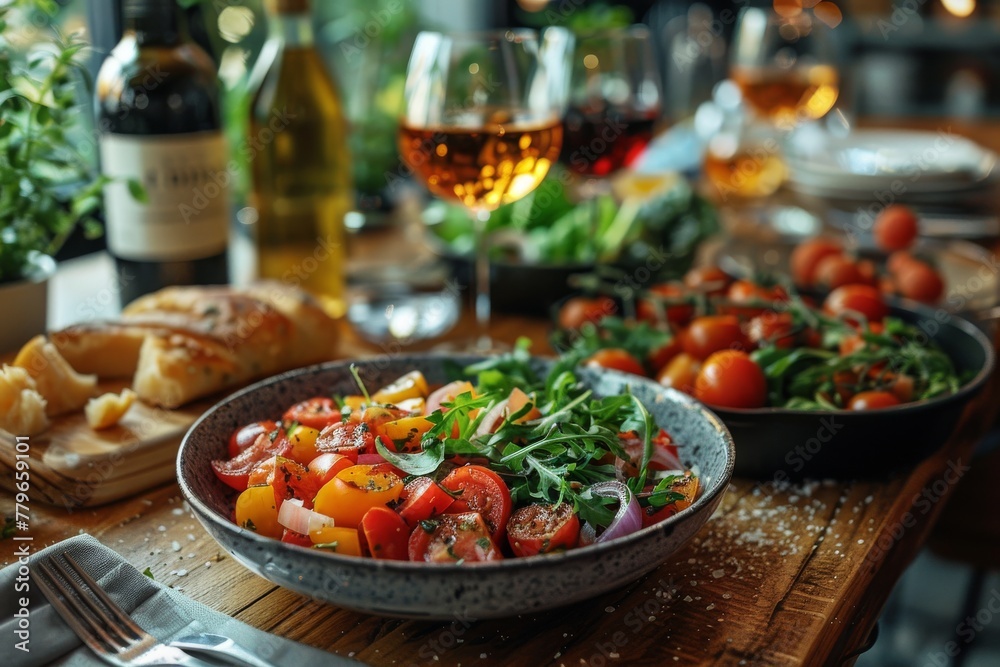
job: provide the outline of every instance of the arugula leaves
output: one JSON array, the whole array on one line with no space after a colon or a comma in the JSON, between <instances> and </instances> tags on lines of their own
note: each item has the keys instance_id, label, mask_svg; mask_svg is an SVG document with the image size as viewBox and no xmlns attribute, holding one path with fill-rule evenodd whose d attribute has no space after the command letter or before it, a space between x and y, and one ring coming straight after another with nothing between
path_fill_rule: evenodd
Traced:
<instances>
[{"instance_id":1,"label":"arugula leaves","mask_svg":"<svg viewBox=\"0 0 1000 667\"><path fill-rule=\"evenodd\" d=\"M598 398L578 380L572 360L559 360L543 380L532 368L526 345L521 344L510 354L483 361L464 369L463 375L478 377L477 394L464 393L444 405L448 410L426 416L434 424L422 437L420 453L395 453L378 440L375 447L386 460L411 475L430 475L446 464L449 457L460 456L484 459L505 480L515 505L535 502L572 504L583 520L604 528L613 520L616 499L591 495L588 488L594 483L615 479L614 456L629 461L618 434L631 431L642 444L642 459L637 462L638 474L626 483L635 494L646 485L648 464L652 456L657 425L642 403L633 394ZM477 433L485 416L502 401L506 401L514 387L526 392L533 401L505 417L493 433ZM530 421L522 421L537 403L544 416Z\"/></svg>"},{"instance_id":2,"label":"arugula leaves","mask_svg":"<svg viewBox=\"0 0 1000 667\"><path fill-rule=\"evenodd\" d=\"M885 318L883 333L864 330L859 334L855 328L840 320L821 315L819 325L823 328L823 346L834 349L806 348L783 349L772 346L757 350L751 356L763 370L769 384L769 404L788 408L818 410L845 409L843 396L874 390L890 391L900 376L912 379L912 401L918 401L952 393L959 389L961 381L948 355L927 342L927 337L916 327L896 318ZM859 335L866 345L848 354L839 354L836 349L842 340Z\"/></svg>"}]
</instances>

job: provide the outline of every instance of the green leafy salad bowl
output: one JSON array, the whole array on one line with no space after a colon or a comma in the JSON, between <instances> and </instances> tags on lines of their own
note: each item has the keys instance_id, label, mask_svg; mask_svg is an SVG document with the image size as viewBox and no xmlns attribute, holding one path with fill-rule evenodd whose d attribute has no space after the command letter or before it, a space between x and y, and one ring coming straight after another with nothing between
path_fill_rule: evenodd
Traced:
<instances>
[{"instance_id":1,"label":"green leafy salad bowl","mask_svg":"<svg viewBox=\"0 0 1000 667\"><path fill-rule=\"evenodd\" d=\"M262 578L321 601L362 612L393 617L482 619L513 616L572 604L632 583L664 563L703 527L724 497L734 465L734 443L725 426L713 413L690 397L642 378L605 369L573 368L558 361L531 357L524 351L500 359L458 355L397 356L317 365L275 376L233 394L206 412L187 433L178 452L177 473L181 491L202 524L233 557ZM310 398L358 395L359 383L374 390L418 370L431 388L465 378L480 386L509 386L513 378L533 377L529 390L541 412L525 416L526 408L502 415L484 406L475 422L480 425L473 440L495 455L474 457L467 447L458 464L474 461L495 472L510 486L514 509L543 502L571 504L581 518L580 538L568 547L534 555L517 555L511 522L504 537L480 536L481 549L453 554L462 545L445 541L450 560L439 551L417 549L417 561L370 557L379 550L368 533L364 557L303 543L292 543L261 534L255 525L240 526L233 518L238 492L220 480L212 463L226 459L231 435L244 425L265 420L280 420L287 407ZM448 489L446 472L460 470L452 454L462 437L436 437L431 430L421 443L422 452L387 451L384 442L372 457L384 456L412 483L415 471L430 475ZM699 483L690 505L643 522L628 513L642 500L652 515L651 491L670 469L692 471ZM597 472L583 472L581 460L593 455L592 433L611 433L617 440L619 431L634 433L640 449L632 472L610 463L607 450L592 462L599 474L613 478L600 484ZM410 527L410 559L416 542L425 544L448 517L439 515ZM526 417L522 432L548 430L545 447L515 437L503 443L506 426ZM662 428L676 447L672 465L655 466L654 437L663 438ZM599 411L618 410L626 417L612 430L595 425ZM451 493L455 503L476 504L467 487ZM557 394L576 396L564 406L544 399ZM388 509L402 513L406 493L396 502L388 503ZM634 489L619 496L604 492L608 486ZM504 426L483 430L481 424L495 418ZM459 418L455 434L473 427ZM602 525L601 512L614 517L609 525ZM597 417L580 417L583 405ZM494 509L477 509L487 521ZM457 410L458 398L443 404ZM573 455L580 460L571 466L564 461ZM446 449L450 457L439 463ZM323 505L317 494L315 509Z\"/></svg>"}]
</instances>

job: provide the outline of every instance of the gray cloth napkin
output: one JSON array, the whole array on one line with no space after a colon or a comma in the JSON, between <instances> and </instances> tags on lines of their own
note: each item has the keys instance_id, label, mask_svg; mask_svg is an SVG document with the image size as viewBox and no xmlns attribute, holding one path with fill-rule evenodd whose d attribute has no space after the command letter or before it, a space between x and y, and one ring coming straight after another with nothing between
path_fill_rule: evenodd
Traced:
<instances>
[{"instance_id":1,"label":"gray cloth napkin","mask_svg":"<svg viewBox=\"0 0 1000 667\"><path fill-rule=\"evenodd\" d=\"M118 554L88 535L80 535L49 547L30 556L28 590L23 590L24 578L19 572L21 563L15 562L0 571L0 634L5 665L28 666L55 664L76 666L104 664L80 641L30 579L31 564L40 557L67 551L143 629L163 641L198 632L210 632L230 637L259 657L275 665L318 666L359 665L360 663L264 632L211 609L145 576ZM29 653L15 647L21 640L15 632L23 621L14 615L20 612L22 598L28 598ZM15 543L15 549L30 542Z\"/></svg>"}]
</instances>

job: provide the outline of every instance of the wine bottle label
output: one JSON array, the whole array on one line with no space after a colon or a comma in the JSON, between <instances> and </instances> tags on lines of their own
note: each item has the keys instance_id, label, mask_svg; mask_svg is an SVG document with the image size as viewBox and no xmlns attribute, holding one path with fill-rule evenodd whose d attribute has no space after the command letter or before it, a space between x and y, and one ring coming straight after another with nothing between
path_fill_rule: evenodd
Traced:
<instances>
[{"instance_id":1,"label":"wine bottle label","mask_svg":"<svg viewBox=\"0 0 1000 667\"><path fill-rule=\"evenodd\" d=\"M229 223L229 186L232 176L227 170L227 150L222 132L198 132L200 133L149 136L114 134L102 135L100 146L103 173L113 180L104 187L107 244L113 256L136 261L179 261L199 259L220 253L227 247ZM135 187L136 182L143 187L140 192Z\"/></svg>"}]
</instances>

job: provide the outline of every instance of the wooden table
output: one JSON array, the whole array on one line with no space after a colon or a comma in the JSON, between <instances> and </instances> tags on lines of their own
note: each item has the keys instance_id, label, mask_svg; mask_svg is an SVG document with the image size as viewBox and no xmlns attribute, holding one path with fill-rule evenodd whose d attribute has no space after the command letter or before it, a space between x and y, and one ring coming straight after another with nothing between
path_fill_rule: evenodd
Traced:
<instances>
[{"instance_id":1,"label":"wooden table","mask_svg":"<svg viewBox=\"0 0 1000 667\"><path fill-rule=\"evenodd\" d=\"M158 579L208 606L263 629L374 665L442 664L447 665L549 664L560 665L838 665L852 662L851 656L865 645L890 590L926 539L946 499L968 465L974 445L988 427L998 390L995 380L967 411L954 437L938 452L912 472L884 482L814 482L792 486L767 480L734 479L717 514L687 546L651 574L627 588L570 608L504 620L480 621L462 618L445 623L377 618L318 603L259 579L230 558L197 523L172 483L103 507L68 512L35 504L31 508L31 531L36 549L85 531L126 556L140 571L148 567ZM498 319L494 336L510 341L523 334L537 341L536 352L545 352L546 322L505 316ZM78 273L85 273L76 264L63 270L71 274L56 306L64 318L80 310ZM0 542L0 563L12 562L14 542ZM0 496L0 512L13 515L13 499L6 493ZM347 335L345 355L357 354L362 344Z\"/></svg>"}]
</instances>

